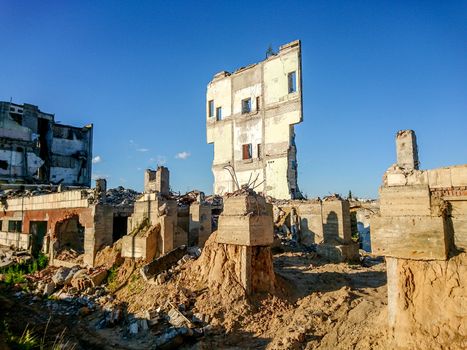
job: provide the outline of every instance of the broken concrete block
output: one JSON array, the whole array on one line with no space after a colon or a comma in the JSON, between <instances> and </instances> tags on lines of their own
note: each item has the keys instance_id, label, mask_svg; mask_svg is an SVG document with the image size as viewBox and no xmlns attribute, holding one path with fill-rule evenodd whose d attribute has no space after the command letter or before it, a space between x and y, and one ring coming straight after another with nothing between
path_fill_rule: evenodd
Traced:
<instances>
[{"instance_id":1,"label":"broken concrete block","mask_svg":"<svg viewBox=\"0 0 467 350\"><path fill-rule=\"evenodd\" d=\"M173 326L180 327L184 326L189 327L191 326L191 321L189 320L179 311L175 308L173 307L169 310L168 315L169 319L169 323L173 325Z\"/></svg>"},{"instance_id":2,"label":"broken concrete block","mask_svg":"<svg viewBox=\"0 0 467 350\"><path fill-rule=\"evenodd\" d=\"M425 185L416 185L412 186L390 187L382 187L380 190L380 210L382 216L411 216L415 215L420 216L427 216L431 215L430 196L429 186Z\"/></svg>"},{"instance_id":3,"label":"broken concrete block","mask_svg":"<svg viewBox=\"0 0 467 350\"><path fill-rule=\"evenodd\" d=\"M64 285L69 273L70 273L71 269L66 267L60 267L55 273L52 278L53 282L57 285Z\"/></svg>"},{"instance_id":4,"label":"broken concrete block","mask_svg":"<svg viewBox=\"0 0 467 350\"><path fill-rule=\"evenodd\" d=\"M348 261L357 261L359 258L359 253L358 244L354 243L342 245L336 245L320 244L316 246L316 250L317 254L328 259L333 262L338 263Z\"/></svg>"},{"instance_id":5,"label":"broken concrete block","mask_svg":"<svg viewBox=\"0 0 467 350\"><path fill-rule=\"evenodd\" d=\"M90 279L93 286L93 287L98 286L100 285L107 276L108 272L107 270L99 270L101 271L97 271L90 275L89 278Z\"/></svg>"},{"instance_id":6,"label":"broken concrete block","mask_svg":"<svg viewBox=\"0 0 467 350\"><path fill-rule=\"evenodd\" d=\"M445 233L445 223L443 217L419 216L409 216L391 217L375 216L371 219L372 241L372 249L374 254L407 259L430 260L444 260L447 258L448 246Z\"/></svg>"},{"instance_id":7,"label":"broken concrete block","mask_svg":"<svg viewBox=\"0 0 467 350\"><path fill-rule=\"evenodd\" d=\"M265 246L273 244L273 221L271 216L256 216L252 215L240 216L231 216L221 215L219 218L219 222L218 233L216 239L217 243L251 246Z\"/></svg>"},{"instance_id":8,"label":"broken concrete block","mask_svg":"<svg viewBox=\"0 0 467 350\"><path fill-rule=\"evenodd\" d=\"M55 282L51 281L51 282L45 284L43 294L45 296L50 296L54 291L56 287L56 286Z\"/></svg>"}]
</instances>

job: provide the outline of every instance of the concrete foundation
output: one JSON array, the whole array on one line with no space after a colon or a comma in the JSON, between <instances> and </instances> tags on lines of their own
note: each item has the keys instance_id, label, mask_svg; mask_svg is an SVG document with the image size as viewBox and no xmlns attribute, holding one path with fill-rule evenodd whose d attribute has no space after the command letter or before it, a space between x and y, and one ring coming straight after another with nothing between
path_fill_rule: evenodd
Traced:
<instances>
[{"instance_id":1,"label":"concrete foundation","mask_svg":"<svg viewBox=\"0 0 467 350\"><path fill-rule=\"evenodd\" d=\"M216 236L216 242L226 254L227 257L236 261L231 263L236 266L236 274L247 294L259 292L270 292L274 289L275 281L270 245L273 241L273 225L271 205L267 204L262 196L252 193L248 193L224 199L224 211L219 218L219 226Z\"/></svg>"}]
</instances>

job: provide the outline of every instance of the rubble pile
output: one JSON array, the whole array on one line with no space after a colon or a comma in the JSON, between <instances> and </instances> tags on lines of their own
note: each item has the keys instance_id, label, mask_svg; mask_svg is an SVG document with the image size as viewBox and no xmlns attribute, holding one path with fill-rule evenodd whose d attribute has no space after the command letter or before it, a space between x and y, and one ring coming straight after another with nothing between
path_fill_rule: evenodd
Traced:
<instances>
[{"instance_id":1,"label":"rubble pile","mask_svg":"<svg viewBox=\"0 0 467 350\"><path fill-rule=\"evenodd\" d=\"M29 197L33 196L38 195L48 194L57 192L58 186L42 186L40 187L27 188L9 189L3 189L5 190L0 189L0 200L6 199L22 197Z\"/></svg>"},{"instance_id":2,"label":"rubble pile","mask_svg":"<svg viewBox=\"0 0 467 350\"><path fill-rule=\"evenodd\" d=\"M6 248L1 247L0 250L0 268L7 268L13 265L18 264L24 264L30 261L32 258L28 250L14 250Z\"/></svg>"},{"instance_id":3,"label":"rubble pile","mask_svg":"<svg viewBox=\"0 0 467 350\"><path fill-rule=\"evenodd\" d=\"M61 261L74 262L78 264L84 263L83 262L83 258L84 254L78 252L71 248L64 248L63 250L62 248L54 258Z\"/></svg>"},{"instance_id":4,"label":"rubble pile","mask_svg":"<svg viewBox=\"0 0 467 350\"><path fill-rule=\"evenodd\" d=\"M119 187L107 190L105 198L107 204L117 207L122 206L126 206L131 205L142 195L139 192L119 186Z\"/></svg>"}]
</instances>

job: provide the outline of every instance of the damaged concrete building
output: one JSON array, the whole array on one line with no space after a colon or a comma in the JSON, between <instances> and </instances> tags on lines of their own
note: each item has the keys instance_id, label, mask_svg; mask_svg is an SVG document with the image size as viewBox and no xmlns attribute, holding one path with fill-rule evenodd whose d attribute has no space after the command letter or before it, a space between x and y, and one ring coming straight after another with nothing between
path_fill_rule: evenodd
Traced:
<instances>
[{"instance_id":1,"label":"damaged concrete building","mask_svg":"<svg viewBox=\"0 0 467 350\"><path fill-rule=\"evenodd\" d=\"M0 182L13 183L48 183L84 186L90 187L91 181L92 153L92 144L93 126L75 127L56 123L53 114L41 112L37 106L29 104L20 105L9 102L0 102Z\"/></svg>"},{"instance_id":2,"label":"damaged concrete building","mask_svg":"<svg viewBox=\"0 0 467 350\"><path fill-rule=\"evenodd\" d=\"M465 251L467 247L467 164L427 170L419 170L418 154L415 134L411 129L397 132L396 140L397 148L397 162L386 171L379 191L380 199L380 214L373 217L371 223L374 254L386 256L388 293L388 321L392 348L402 349L423 348L429 349L465 348L467 336L467 312L466 305L467 257Z\"/></svg>"},{"instance_id":3,"label":"damaged concrete building","mask_svg":"<svg viewBox=\"0 0 467 350\"><path fill-rule=\"evenodd\" d=\"M112 243L128 232L126 223L129 215L133 212L133 203L137 194L134 190L119 197L114 195L117 190L106 190L106 180L99 180L95 189L68 189L50 186L47 190L42 186L42 193L37 189L38 194L30 195L20 191L2 197L2 205L0 213L0 245L24 249L29 249L35 254L41 251L48 254L52 265L65 265L74 264L78 262L93 266L95 256L98 250ZM74 257L83 260L70 262L64 261L70 258L70 251Z\"/></svg>"},{"instance_id":4,"label":"damaged concrete building","mask_svg":"<svg viewBox=\"0 0 467 350\"><path fill-rule=\"evenodd\" d=\"M241 68L232 73L224 71L217 73L207 87L207 111L206 116L207 142L214 144L214 157L212 167L214 178L214 193L220 195L234 191L243 185L250 183L257 191L275 198L290 199L301 197L297 182L297 164L294 125L302 122L301 45L299 40L281 46L278 54L271 54L262 62Z\"/></svg>"}]
</instances>

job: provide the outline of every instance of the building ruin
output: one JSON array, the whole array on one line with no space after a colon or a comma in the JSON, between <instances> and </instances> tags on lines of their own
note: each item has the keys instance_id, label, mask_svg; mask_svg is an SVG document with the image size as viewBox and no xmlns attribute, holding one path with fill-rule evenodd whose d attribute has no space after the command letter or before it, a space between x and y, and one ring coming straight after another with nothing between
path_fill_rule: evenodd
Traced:
<instances>
[{"instance_id":1,"label":"building ruin","mask_svg":"<svg viewBox=\"0 0 467 350\"><path fill-rule=\"evenodd\" d=\"M192 196L173 196L170 191L169 182L169 170L165 167L161 166L154 170L147 169L145 173L145 181L144 194L134 203L134 211L128 220L128 234L123 237L122 256L125 257L150 261L165 254L182 245L198 245L202 247L211 233L211 207L205 200L202 192Z\"/></svg>"},{"instance_id":2,"label":"building ruin","mask_svg":"<svg viewBox=\"0 0 467 350\"><path fill-rule=\"evenodd\" d=\"M295 242L308 247L315 247L318 254L335 262L339 262L356 260L359 256L357 243L353 242L351 235L351 218L350 205L348 200L342 198L338 195L332 195L321 199L286 201L273 201L274 223L277 231L283 234L296 235Z\"/></svg>"},{"instance_id":3,"label":"building ruin","mask_svg":"<svg viewBox=\"0 0 467 350\"><path fill-rule=\"evenodd\" d=\"M232 73L224 71L217 73L207 87L207 109L206 116L207 142L214 144L214 156L212 167L214 178L213 192L220 195L233 192L245 184L253 184L257 191L276 198L285 199L302 198L297 183L297 164L294 126L302 121L301 46L298 40L281 46L278 53L269 55L264 61L241 68Z\"/></svg>"},{"instance_id":4,"label":"building ruin","mask_svg":"<svg viewBox=\"0 0 467 350\"><path fill-rule=\"evenodd\" d=\"M36 254L41 251L49 255L51 264L60 265L70 265L60 257L63 251L71 251L77 255L83 254L83 263L93 267L95 256L98 250L109 245L122 236L122 231L126 231L126 225L121 223L122 219L126 221L130 212L133 212L133 201L113 201L108 195L105 180L100 180L98 186L94 189L71 189L52 187L48 192L43 189L34 195L28 196L24 192L14 193L2 198L2 209L0 213L0 245L25 249L29 249Z\"/></svg>"},{"instance_id":5,"label":"building ruin","mask_svg":"<svg viewBox=\"0 0 467 350\"><path fill-rule=\"evenodd\" d=\"M56 123L54 115L40 111L38 107L30 104L21 105L9 102L0 102L0 182L7 183L48 183L90 187L91 183L92 149L93 126L77 127Z\"/></svg>"},{"instance_id":6,"label":"building ruin","mask_svg":"<svg viewBox=\"0 0 467 350\"><path fill-rule=\"evenodd\" d=\"M397 150L397 162L386 171L379 191L380 197L380 214L373 217L371 221L374 254L386 256L388 293L388 323L392 348L465 348L467 316L466 302L467 258L465 251L467 247L467 164L427 170L418 170L418 155L415 134L411 129L397 132L396 140Z\"/></svg>"}]
</instances>

